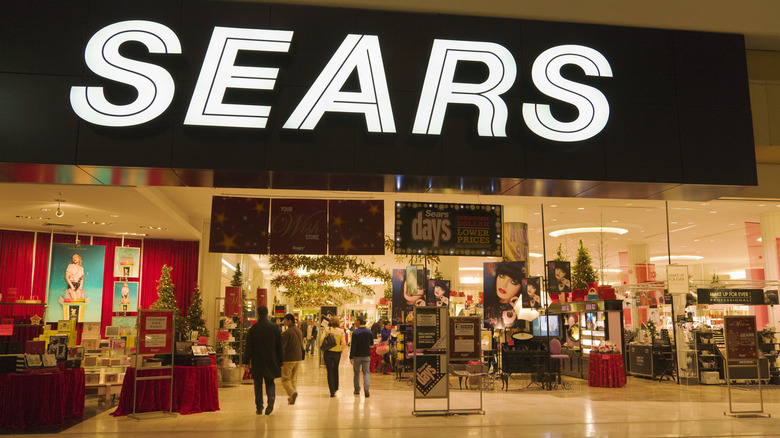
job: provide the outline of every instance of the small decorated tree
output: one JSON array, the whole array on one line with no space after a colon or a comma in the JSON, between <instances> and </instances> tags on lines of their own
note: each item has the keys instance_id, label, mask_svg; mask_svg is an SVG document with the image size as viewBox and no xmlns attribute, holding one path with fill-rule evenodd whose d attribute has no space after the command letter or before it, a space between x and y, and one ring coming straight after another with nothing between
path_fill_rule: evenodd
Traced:
<instances>
[{"instance_id":1,"label":"small decorated tree","mask_svg":"<svg viewBox=\"0 0 780 438\"><path fill-rule=\"evenodd\" d=\"M203 317L203 312L204 312L201 292L198 285L195 285L195 287L187 314L186 322L188 331L197 331L199 336L209 337L209 332L206 327L206 323Z\"/></svg>"},{"instance_id":2,"label":"small decorated tree","mask_svg":"<svg viewBox=\"0 0 780 438\"><path fill-rule=\"evenodd\" d=\"M161 273L156 290L159 298L149 308L153 310L173 310L173 318L175 326L175 335L177 339L181 339L181 336L187 331L185 322L178 305L175 294L175 287L171 279L171 274L172 268L166 265L163 265Z\"/></svg>"},{"instance_id":3,"label":"small decorated tree","mask_svg":"<svg viewBox=\"0 0 780 438\"><path fill-rule=\"evenodd\" d=\"M595 270L592 266L592 261L587 248L585 248L582 240L580 238L579 243L579 247L572 274L572 289L587 290L588 283L598 283L598 276Z\"/></svg>"},{"instance_id":4,"label":"small decorated tree","mask_svg":"<svg viewBox=\"0 0 780 438\"><path fill-rule=\"evenodd\" d=\"M557 261L567 261L567 259L563 252L562 246L562 242L558 247L556 251L556 257L552 260Z\"/></svg>"}]
</instances>

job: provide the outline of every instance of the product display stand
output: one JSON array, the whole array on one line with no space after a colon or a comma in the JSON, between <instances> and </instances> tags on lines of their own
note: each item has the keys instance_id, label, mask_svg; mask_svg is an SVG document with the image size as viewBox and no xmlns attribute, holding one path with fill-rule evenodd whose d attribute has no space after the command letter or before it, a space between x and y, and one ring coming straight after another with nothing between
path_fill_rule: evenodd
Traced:
<instances>
[{"instance_id":1,"label":"product display stand","mask_svg":"<svg viewBox=\"0 0 780 438\"><path fill-rule=\"evenodd\" d=\"M772 415L764 412L762 381L760 371L760 364L758 352L758 342L756 330L756 319L754 315L748 316L724 316L724 332L726 344L725 351L726 355L725 374L728 388L729 400L729 411L723 414L739 418L748 417L761 417L768 418ZM758 383L760 404L760 410L746 411L734 411L730 373L739 369L755 369Z\"/></svg>"},{"instance_id":2,"label":"product display stand","mask_svg":"<svg viewBox=\"0 0 780 438\"><path fill-rule=\"evenodd\" d=\"M164 416L177 416L173 411L173 392L174 388L173 375L174 340L175 326L173 318L174 310L140 310L138 315L136 331L139 342L135 357L132 409L132 414L127 416L136 420L159 418L152 414L160 414ZM170 380L168 397L169 401L168 410L155 411L140 413L136 413L138 380ZM170 353L171 361L170 365L145 368L143 366L143 355L166 351ZM139 377L139 371L145 369L170 369L169 375Z\"/></svg>"}]
</instances>

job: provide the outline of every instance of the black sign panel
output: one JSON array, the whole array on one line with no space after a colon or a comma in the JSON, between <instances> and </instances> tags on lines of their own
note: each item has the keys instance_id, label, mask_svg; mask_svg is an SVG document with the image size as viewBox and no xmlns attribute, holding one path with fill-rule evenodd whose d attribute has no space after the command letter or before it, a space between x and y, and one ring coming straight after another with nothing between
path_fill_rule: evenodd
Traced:
<instances>
[{"instance_id":1,"label":"black sign panel","mask_svg":"<svg viewBox=\"0 0 780 438\"><path fill-rule=\"evenodd\" d=\"M698 304L723 304L746 305L761 305L765 304L764 293L763 289L697 289Z\"/></svg>"},{"instance_id":2,"label":"black sign panel","mask_svg":"<svg viewBox=\"0 0 780 438\"><path fill-rule=\"evenodd\" d=\"M720 185L753 185L757 183L744 40L740 35L428 14L417 14L247 2L99 0L34 3L23 0L5 0L0 5L0 82L4 119L0 121L0 162L64 164L74 166L169 168L188 183L189 170L212 170L244 185L269 186L271 172L440 177L411 184L415 187L459 187L470 177L486 186L481 191L501 191L478 178L543 179ZM74 86L101 87L108 103L131 110L143 81L169 75L175 90L159 115L133 125L111 126L78 117L70 102ZM171 30L168 36L146 31L116 31L116 38L128 38L117 52L135 65L94 69L85 63L87 43L102 30L125 21L153 23ZM342 76L344 86L334 92L353 93L354 102L329 107L307 126L292 119L308 98L332 97L315 86L348 45L366 61L351 57ZM238 53L232 64L251 76L234 75L208 88L209 49L224 55ZM190 112L203 117L246 117L263 112L266 126L245 127L184 123ZM564 80L578 85L565 97L551 92L536 72L561 60L552 69ZM238 32L289 32L288 42L272 47L242 45L256 37L239 38ZM469 53L473 58L452 60L452 77L432 77L443 53ZM199 85L216 92L226 87L222 98L199 108L194 96ZM539 133L546 131L594 131L578 138L554 139ZM130 71L140 63L155 67L157 76ZM126 83L105 76L110 69L125 70ZM311 185L326 189L337 183L332 179ZM259 80L256 76L277 69L276 77ZM218 32L227 29L231 37L220 41ZM426 99L445 104L426 109ZM433 83L451 84L450 88L425 87ZM228 171L247 171L246 180ZM590 107L606 109L591 117ZM455 44L463 50L451 50L443 44ZM160 95L168 91L155 82ZM586 120L598 120L595 129Z\"/></svg>"},{"instance_id":3,"label":"black sign panel","mask_svg":"<svg viewBox=\"0 0 780 438\"><path fill-rule=\"evenodd\" d=\"M400 202L396 204L395 221L395 254L418 254L476 256L502 256L502 240L500 235L502 228L502 211L499 205L448 204L432 203L414 203Z\"/></svg>"}]
</instances>

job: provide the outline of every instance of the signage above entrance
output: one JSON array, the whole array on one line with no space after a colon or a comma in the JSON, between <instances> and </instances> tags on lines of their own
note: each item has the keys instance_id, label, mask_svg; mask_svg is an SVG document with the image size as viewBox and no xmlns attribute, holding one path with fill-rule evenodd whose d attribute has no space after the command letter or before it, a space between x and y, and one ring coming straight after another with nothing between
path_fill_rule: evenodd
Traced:
<instances>
[{"instance_id":1,"label":"signage above entrance","mask_svg":"<svg viewBox=\"0 0 780 438\"><path fill-rule=\"evenodd\" d=\"M36 35L22 38L0 60L0 89L5 111L0 120L0 162L66 166L94 183L128 183L115 175L124 169L169 169L171 175L142 183L294 188L301 185L299 175L323 177L305 188L336 189L340 179L352 190L404 191L442 189L518 195L661 197L672 189L756 185L756 167L743 36L739 35L427 14L402 13L247 2L177 1L151 4L126 1L74 0L29 12L33 6L21 0L8 0L0 25L10 35ZM5 180L41 182L41 172L0 174ZM358 175L369 181L357 187Z\"/></svg>"}]
</instances>

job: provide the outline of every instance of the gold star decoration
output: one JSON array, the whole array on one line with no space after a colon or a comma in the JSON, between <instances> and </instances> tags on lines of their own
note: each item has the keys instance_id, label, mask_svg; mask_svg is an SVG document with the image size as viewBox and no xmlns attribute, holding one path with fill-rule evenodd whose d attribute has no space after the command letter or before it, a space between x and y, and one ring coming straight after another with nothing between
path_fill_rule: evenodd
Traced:
<instances>
[{"instance_id":1,"label":"gold star decoration","mask_svg":"<svg viewBox=\"0 0 780 438\"><path fill-rule=\"evenodd\" d=\"M369 209L369 213L371 213L373 215L377 214L379 212L379 208L378 205L372 205Z\"/></svg>"},{"instance_id":2,"label":"gold star decoration","mask_svg":"<svg viewBox=\"0 0 780 438\"><path fill-rule=\"evenodd\" d=\"M341 244L338 246L343 249L345 254L351 249L357 249L352 243L355 238L355 237L350 238L352 239L347 239L344 237L341 238Z\"/></svg>"},{"instance_id":3,"label":"gold star decoration","mask_svg":"<svg viewBox=\"0 0 780 438\"><path fill-rule=\"evenodd\" d=\"M343 224L343 219L339 216L337 216L332 218L333 225L339 227Z\"/></svg>"},{"instance_id":4,"label":"gold star decoration","mask_svg":"<svg viewBox=\"0 0 780 438\"><path fill-rule=\"evenodd\" d=\"M227 218L225 214L224 213L220 213L216 216L215 221L217 223L224 223Z\"/></svg>"},{"instance_id":5,"label":"gold star decoration","mask_svg":"<svg viewBox=\"0 0 780 438\"><path fill-rule=\"evenodd\" d=\"M223 239L221 243L220 241L220 245L225 248L225 252L229 252L230 248L237 246L235 242L237 235L228 236L225 234L223 234Z\"/></svg>"},{"instance_id":6,"label":"gold star decoration","mask_svg":"<svg viewBox=\"0 0 780 438\"><path fill-rule=\"evenodd\" d=\"M31 317L30 318L31 324L34 325L40 325L42 318L36 314Z\"/></svg>"},{"instance_id":7,"label":"gold star decoration","mask_svg":"<svg viewBox=\"0 0 780 438\"><path fill-rule=\"evenodd\" d=\"M266 210L265 205L264 203L258 202L254 204L256 205L255 206L254 209L258 214L263 212Z\"/></svg>"}]
</instances>

